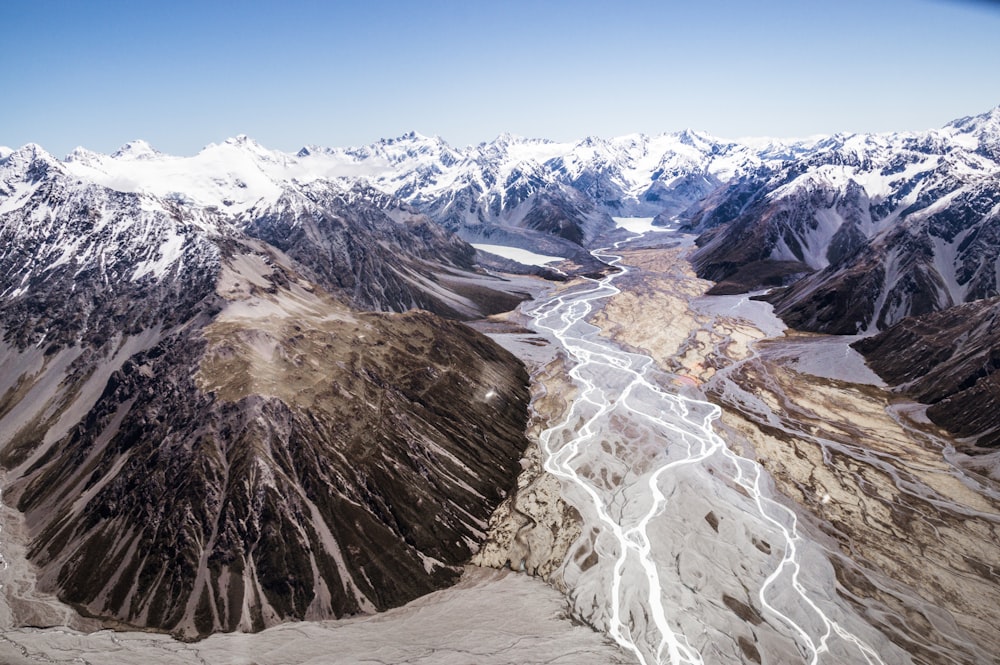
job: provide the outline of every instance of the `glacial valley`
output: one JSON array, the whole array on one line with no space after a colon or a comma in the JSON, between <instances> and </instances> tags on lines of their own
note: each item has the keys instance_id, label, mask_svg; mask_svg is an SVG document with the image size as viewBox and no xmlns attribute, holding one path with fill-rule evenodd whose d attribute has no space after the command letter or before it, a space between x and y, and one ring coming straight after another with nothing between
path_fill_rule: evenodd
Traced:
<instances>
[{"instance_id":1,"label":"glacial valley","mask_svg":"<svg viewBox=\"0 0 1000 665\"><path fill-rule=\"evenodd\" d=\"M34 144L0 151L0 661L14 663L643 663L977 664L996 661L1000 595L997 313L1000 309L1000 112L998 108L937 130L740 143L693 132L562 143L509 136L463 150L413 133L360 148L306 147L294 154L269 150L242 135L186 158L163 155L139 140L108 156L79 149L59 161Z\"/></svg>"},{"instance_id":2,"label":"glacial valley","mask_svg":"<svg viewBox=\"0 0 1000 665\"><path fill-rule=\"evenodd\" d=\"M537 577L467 568L460 585L368 619L277 626L255 635L219 635L191 645L144 633L81 633L68 628L7 628L0 652L11 663L58 662L75 653L91 662L334 663L360 662L441 663L479 662L828 663L988 662L997 647L988 613L997 603L995 528L1000 516L996 483L965 463L946 435L920 416L920 407L893 396L842 338L792 333L770 314L768 305L739 296L704 296L711 284L695 277L686 259L690 237L651 229L646 237L622 246L620 267L603 278L546 287L519 310L475 325L524 359L532 374L531 445L518 486L496 514L477 564L524 569ZM16 516L8 507L5 537L7 615L30 608L39 624L67 622L73 611L31 590L29 564L18 558ZM600 632L568 621L573 616Z\"/></svg>"}]
</instances>

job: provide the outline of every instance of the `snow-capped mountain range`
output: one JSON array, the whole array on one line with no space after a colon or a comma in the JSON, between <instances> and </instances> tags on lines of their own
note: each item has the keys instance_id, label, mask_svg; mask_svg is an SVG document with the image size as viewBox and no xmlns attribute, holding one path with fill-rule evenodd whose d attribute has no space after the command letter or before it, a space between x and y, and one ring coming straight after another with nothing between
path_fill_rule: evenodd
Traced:
<instances>
[{"instance_id":1,"label":"snow-capped mountain range","mask_svg":"<svg viewBox=\"0 0 1000 665\"><path fill-rule=\"evenodd\" d=\"M969 215L989 216L977 188L988 193L997 170L997 109L988 113L956 121L939 130L871 135L840 135L799 140L721 140L693 130L655 136L638 135L564 143L502 135L494 141L459 149L438 138L411 133L358 148L305 147L294 154L267 149L244 135L208 146L191 158L163 155L141 140L130 142L110 156L78 148L60 162L46 155L44 159L80 182L100 185L119 192L143 194L244 222L252 213L276 204L290 190L321 182L346 191L360 185L412 207L467 241L510 245L571 259L613 224L611 217L657 216L662 220L679 218L701 232L724 224L731 230L705 248L698 262L704 275L720 281L734 277L734 267L757 261L803 263L800 272L825 271L847 254L914 223L914 212L940 219L943 209L969 202ZM877 292L878 313L832 313L836 326L801 315L796 323L818 329L878 329L904 316L979 297L995 289L995 278L976 270L965 256L971 229L965 226L954 232L931 233L921 241L933 253L934 293L912 304L898 290L930 287L900 284L897 280L925 282L895 256L886 272L892 283L864 286ZM0 175L2 210L14 209L27 193L27 186ZM38 146L9 151L4 171L44 153ZM806 288L814 293L818 287L813 279Z\"/></svg>"},{"instance_id":2,"label":"snow-capped mountain range","mask_svg":"<svg viewBox=\"0 0 1000 665\"><path fill-rule=\"evenodd\" d=\"M164 156L143 141L132 141L108 156L77 148L59 164L72 177L123 192L150 194L167 200L215 210L233 217L275 202L289 186L319 182L360 183L405 202L467 240L502 240L550 251L558 247L567 257L612 225L610 216L649 216L678 213L721 184L800 155L816 141L734 143L689 131L657 136L632 135L608 140L592 138L570 144L502 135L494 141L462 149L453 148L441 139L412 133L359 148L305 147L293 154L267 149L244 135L208 146L192 157ZM42 150L28 145L17 153Z\"/></svg>"},{"instance_id":3,"label":"snow-capped mountain range","mask_svg":"<svg viewBox=\"0 0 1000 665\"><path fill-rule=\"evenodd\" d=\"M722 187L685 213L689 227L702 232L694 262L700 275L718 282L716 293L782 286L766 296L781 317L793 328L825 333L881 335L857 345L880 375L913 397L929 404L928 416L974 449L998 445L1000 398L996 388L1000 360L989 350L996 347L995 321L1000 317L1000 134L1000 106L985 114L964 118L929 132L837 136L818 142L813 152L773 169L765 169Z\"/></svg>"},{"instance_id":4,"label":"snow-capped mountain range","mask_svg":"<svg viewBox=\"0 0 1000 665\"><path fill-rule=\"evenodd\" d=\"M704 232L695 261L701 276L729 284L730 288L756 288L790 276L791 288L772 297L779 314L792 326L813 331L851 334L885 329L907 316L936 311L965 302L997 295L1000 249L1000 107L986 114L953 122L942 129L921 133L835 136L818 143L813 152L776 169L763 171L735 182L705 200L689 216L690 227Z\"/></svg>"}]
</instances>

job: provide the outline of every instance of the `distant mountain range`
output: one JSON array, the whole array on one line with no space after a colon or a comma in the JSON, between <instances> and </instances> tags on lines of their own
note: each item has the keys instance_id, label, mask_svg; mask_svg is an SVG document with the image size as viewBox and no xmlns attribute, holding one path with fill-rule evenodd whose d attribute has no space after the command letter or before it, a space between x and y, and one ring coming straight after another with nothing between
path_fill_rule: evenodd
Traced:
<instances>
[{"instance_id":1,"label":"distant mountain range","mask_svg":"<svg viewBox=\"0 0 1000 665\"><path fill-rule=\"evenodd\" d=\"M1000 241L1000 108L929 132L733 142L694 132L561 143L508 136L463 150L414 133L361 148L306 147L294 154L270 150L243 136L209 146L193 157L167 156L138 140L107 156L79 148L60 161L35 145L0 149L0 463L9 471L4 496L26 514L42 585L90 615L190 636L386 608L450 582L483 535L487 518L516 477L527 415L526 373L514 356L455 321L511 309L528 294L486 269L492 260L467 242L507 245L570 259L583 272L603 266L588 253L621 217L654 217L700 234L693 264L721 292L773 289L765 296L790 325L805 330L853 335L885 332L859 345L877 371L932 405L931 417L974 442L996 445L1000 422L966 412L999 413L994 375Z\"/></svg>"},{"instance_id":2,"label":"distant mountain range","mask_svg":"<svg viewBox=\"0 0 1000 665\"><path fill-rule=\"evenodd\" d=\"M236 218L276 203L289 188L332 187L349 190L356 186L384 195L381 200L389 209L404 203L464 239L537 249L541 253L575 257L600 233L613 227L612 216L649 216L678 214L724 183L801 155L813 146L814 141L758 141L748 145L718 139L688 131L654 137L636 135L607 140L591 138L573 144L502 135L496 141L458 150L439 139L412 133L359 148L304 147L294 155L266 149L245 135L207 146L194 157L177 157L161 154L142 141L132 141L110 156L77 148L59 166L78 179L118 191L150 194L180 205L190 205ZM26 146L12 155L16 162L26 159L24 153L41 152L37 146Z\"/></svg>"}]
</instances>

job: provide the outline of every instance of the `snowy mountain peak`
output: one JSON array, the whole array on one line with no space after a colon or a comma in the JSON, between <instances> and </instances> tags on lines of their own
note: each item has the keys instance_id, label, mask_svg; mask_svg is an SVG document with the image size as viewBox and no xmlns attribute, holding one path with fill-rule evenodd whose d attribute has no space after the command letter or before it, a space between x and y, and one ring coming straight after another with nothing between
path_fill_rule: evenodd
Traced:
<instances>
[{"instance_id":1,"label":"snowy mountain peak","mask_svg":"<svg viewBox=\"0 0 1000 665\"><path fill-rule=\"evenodd\" d=\"M982 114L960 118L949 123L944 127L957 129L961 131L968 131L990 125L996 125L1000 124L1000 105Z\"/></svg>"},{"instance_id":2,"label":"snowy mountain peak","mask_svg":"<svg viewBox=\"0 0 1000 665\"><path fill-rule=\"evenodd\" d=\"M504 132L497 136L497 138L492 142L497 145L509 145L521 142L525 140L524 138L509 132Z\"/></svg>"},{"instance_id":3,"label":"snowy mountain peak","mask_svg":"<svg viewBox=\"0 0 1000 665\"><path fill-rule=\"evenodd\" d=\"M67 163L77 163L91 165L95 165L99 163L104 156L96 152L81 146L78 146L67 155L63 161Z\"/></svg>"},{"instance_id":4,"label":"snowy mountain peak","mask_svg":"<svg viewBox=\"0 0 1000 665\"><path fill-rule=\"evenodd\" d=\"M240 134L229 138L224 141L225 144L235 146L261 148L260 144L245 134Z\"/></svg>"},{"instance_id":5,"label":"snowy mountain peak","mask_svg":"<svg viewBox=\"0 0 1000 665\"><path fill-rule=\"evenodd\" d=\"M490 143L483 143L473 149L478 161L492 162L493 167L506 172L517 166L525 169L529 163L541 164L553 157L566 151L559 148L563 146L568 148L568 144L558 144L546 139L531 139L508 133L503 133Z\"/></svg>"},{"instance_id":6,"label":"snowy mountain peak","mask_svg":"<svg viewBox=\"0 0 1000 665\"><path fill-rule=\"evenodd\" d=\"M394 138L383 138L379 140L378 144L383 146L416 143L425 143L439 141L441 139L428 137L412 130Z\"/></svg>"},{"instance_id":7,"label":"snowy mountain peak","mask_svg":"<svg viewBox=\"0 0 1000 665\"><path fill-rule=\"evenodd\" d=\"M194 158L207 164L214 164L229 172L241 171L249 167L256 178L256 172L262 169L270 173L274 169L281 171L297 163L296 156L276 150L268 149L252 138L244 134L226 139L222 144L209 144Z\"/></svg>"},{"instance_id":8,"label":"snowy mountain peak","mask_svg":"<svg viewBox=\"0 0 1000 665\"><path fill-rule=\"evenodd\" d=\"M13 149L6 146L0 146L0 160L5 158L14 151Z\"/></svg>"},{"instance_id":9,"label":"snowy mountain peak","mask_svg":"<svg viewBox=\"0 0 1000 665\"><path fill-rule=\"evenodd\" d=\"M34 143L28 143L20 148L12 151L0 160L0 174L3 180L11 179L36 181L41 178L53 168L58 171L62 171L61 163L38 145Z\"/></svg>"},{"instance_id":10,"label":"snowy mountain peak","mask_svg":"<svg viewBox=\"0 0 1000 665\"><path fill-rule=\"evenodd\" d=\"M127 142L111 155L117 159L125 159L148 160L162 155L145 141L140 139Z\"/></svg>"},{"instance_id":11,"label":"snowy mountain peak","mask_svg":"<svg viewBox=\"0 0 1000 665\"><path fill-rule=\"evenodd\" d=\"M46 161L56 161L52 156L39 145L35 143L28 143L11 152L4 158L10 160L23 160L32 161L38 159L42 159Z\"/></svg>"},{"instance_id":12,"label":"snowy mountain peak","mask_svg":"<svg viewBox=\"0 0 1000 665\"><path fill-rule=\"evenodd\" d=\"M718 141L706 133L688 128L681 131L676 134L677 139L683 144L703 150L710 150L711 145Z\"/></svg>"},{"instance_id":13,"label":"snowy mountain peak","mask_svg":"<svg viewBox=\"0 0 1000 665\"><path fill-rule=\"evenodd\" d=\"M946 125L944 132L951 134L952 138L965 147L973 148L979 147L982 152L996 160L1000 160L1000 105L985 113L960 119Z\"/></svg>"},{"instance_id":14,"label":"snowy mountain peak","mask_svg":"<svg viewBox=\"0 0 1000 665\"><path fill-rule=\"evenodd\" d=\"M321 152L326 154L346 156L358 163L377 158L405 171L412 167L428 166L435 163L452 164L460 158L460 154L439 137L428 137L413 130L395 138L382 138L377 142L364 147L333 149L307 147L308 153L313 154Z\"/></svg>"},{"instance_id":15,"label":"snowy mountain peak","mask_svg":"<svg viewBox=\"0 0 1000 665\"><path fill-rule=\"evenodd\" d=\"M271 152L251 137L245 134L241 134L228 138L220 143L208 143L199 153L199 155L230 151L233 153L243 152L253 154L262 154Z\"/></svg>"},{"instance_id":16,"label":"snowy mountain peak","mask_svg":"<svg viewBox=\"0 0 1000 665\"><path fill-rule=\"evenodd\" d=\"M992 125L995 126L1000 125L1000 104L992 109L982 116Z\"/></svg>"},{"instance_id":17,"label":"snowy mountain peak","mask_svg":"<svg viewBox=\"0 0 1000 665\"><path fill-rule=\"evenodd\" d=\"M588 136L583 139L577 143L577 147L582 148L594 148L603 146L605 143L604 139L594 136Z\"/></svg>"}]
</instances>

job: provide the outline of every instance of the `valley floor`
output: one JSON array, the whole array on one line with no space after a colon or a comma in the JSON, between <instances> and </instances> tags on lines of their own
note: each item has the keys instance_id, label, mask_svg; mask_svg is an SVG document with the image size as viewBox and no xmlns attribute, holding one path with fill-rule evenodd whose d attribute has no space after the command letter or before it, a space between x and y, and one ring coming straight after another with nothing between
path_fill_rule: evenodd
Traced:
<instances>
[{"instance_id":1,"label":"valley floor","mask_svg":"<svg viewBox=\"0 0 1000 665\"><path fill-rule=\"evenodd\" d=\"M609 338L652 357L677 386L694 386L722 410L718 430L731 450L760 464L774 490L770 496L795 514L796 537L785 544L785 557L761 589L749 589L746 617L755 634L757 653L741 654L744 662L788 662L768 649L763 638L777 593L765 587L791 567L817 604L838 607L845 617L813 635L812 653L804 634L797 637L804 662L842 662L834 651L822 648L828 636L833 645L852 614L878 633L855 627L856 634L868 633L867 649L857 649L847 662L995 663L1000 649L995 627L1000 619L1000 537L1000 487L988 477L989 455L977 460L957 454L952 441L923 417L921 407L895 397L848 345L851 339L782 331L783 325L769 313L769 307L741 296L701 297L708 283L695 279L683 258L684 249L625 252L623 263L639 268L615 283L621 290L594 319ZM702 553L702 569L710 570L730 542ZM832 568L833 580L817 573ZM690 525L697 526L699 515L690 515ZM706 662L727 662L704 654Z\"/></svg>"}]
</instances>

